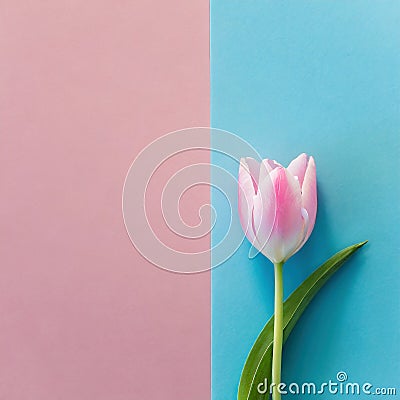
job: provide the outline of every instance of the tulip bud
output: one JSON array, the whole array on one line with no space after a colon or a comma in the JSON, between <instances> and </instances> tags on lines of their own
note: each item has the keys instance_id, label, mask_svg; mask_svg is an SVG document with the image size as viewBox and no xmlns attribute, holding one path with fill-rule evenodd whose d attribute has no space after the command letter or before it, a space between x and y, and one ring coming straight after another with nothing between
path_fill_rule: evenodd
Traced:
<instances>
[{"instance_id":1,"label":"tulip bud","mask_svg":"<svg viewBox=\"0 0 400 400\"><path fill-rule=\"evenodd\" d=\"M303 153L291 162L287 168L274 161L266 159L260 163L252 158L241 158L239 173L239 196L238 201L240 222L247 237L256 249L261 252L274 263L284 262L299 250L309 238L315 223L317 207L316 169L314 159Z\"/></svg>"}]
</instances>

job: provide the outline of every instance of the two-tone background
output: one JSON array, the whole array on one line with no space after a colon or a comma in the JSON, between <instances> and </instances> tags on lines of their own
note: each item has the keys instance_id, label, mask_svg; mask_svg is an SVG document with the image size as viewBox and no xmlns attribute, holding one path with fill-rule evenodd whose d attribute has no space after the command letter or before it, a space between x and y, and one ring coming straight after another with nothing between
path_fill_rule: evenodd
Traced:
<instances>
[{"instance_id":1,"label":"two-tone background","mask_svg":"<svg viewBox=\"0 0 400 400\"><path fill-rule=\"evenodd\" d=\"M52 1L2 0L0 8L0 397L9 400L109 400L146 399L234 400L240 373L251 344L272 312L272 268L261 256L249 261L247 241L225 264L209 272L185 275L159 270L137 253L127 235L121 211L121 199L125 176L132 162L145 146L168 132L195 126L211 126L235 133L255 147L261 155L286 163L303 151L313 155L317 161L319 205L317 223L310 241L285 267L285 295L289 294L317 265L344 246L367 239L371 242L322 291L302 318L285 348L283 379L288 382L327 381L343 370L352 381L399 387L399 319L400 73L400 3L394 0L308 1L168 1ZM212 246L230 222L225 200L218 191L206 186L182 201L182 217L190 224L198 224L198 207L210 202L219 215L212 235L183 245L186 252ZM215 153L197 152L195 162L220 165L235 176L237 165ZM160 199L152 198L149 206L155 209L153 222L162 231L166 229L157 211ZM204 145L213 147L214 136L204 137ZM178 237L167 243L180 247ZM212 256L204 259L206 267L212 264ZM195 160L187 156L181 166Z\"/></svg>"}]
</instances>

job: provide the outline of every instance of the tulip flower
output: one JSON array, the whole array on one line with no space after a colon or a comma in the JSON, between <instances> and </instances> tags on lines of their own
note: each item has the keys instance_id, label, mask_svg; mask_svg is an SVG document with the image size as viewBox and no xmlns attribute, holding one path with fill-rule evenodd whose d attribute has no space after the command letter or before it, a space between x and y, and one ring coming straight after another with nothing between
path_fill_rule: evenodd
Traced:
<instances>
[{"instance_id":1,"label":"tulip flower","mask_svg":"<svg viewBox=\"0 0 400 400\"><path fill-rule=\"evenodd\" d=\"M273 399L277 400L281 399L278 387L281 376L281 362L283 331L282 323L283 315L283 286L282 271L284 262L297 252L309 238L315 223L317 208L316 170L314 159L303 153L291 162L287 168L274 161L265 158L261 163L251 158L241 158L239 173L239 196L238 201L240 222L247 237L255 248L264 255L274 264L275 274L275 302L272 377Z\"/></svg>"},{"instance_id":2,"label":"tulip flower","mask_svg":"<svg viewBox=\"0 0 400 400\"><path fill-rule=\"evenodd\" d=\"M314 159L303 153L291 162L286 169L275 161L266 159L259 163L251 158L242 158L239 171L239 216L242 227L251 243L270 260L274 263L284 262L301 248L309 237L313 229L316 217L317 205L316 180L316 172Z\"/></svg>"}]
</instances>

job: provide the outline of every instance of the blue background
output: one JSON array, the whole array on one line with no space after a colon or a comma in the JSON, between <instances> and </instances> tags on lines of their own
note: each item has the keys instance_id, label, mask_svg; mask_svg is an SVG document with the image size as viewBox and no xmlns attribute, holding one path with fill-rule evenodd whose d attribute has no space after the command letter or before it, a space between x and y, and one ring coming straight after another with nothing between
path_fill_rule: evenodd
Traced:
<instances>
[{"instance_id":1,"label":"blue background","mask_svg":"<svg viewBox=\"0 0 400 400\"><path fill-rule=\"evenodd\" d=\"M298 1L263 1L215 0L211 2L211 126L233 132L250 142L263 157L276 159L286 165L301 152L313 154L317 164L319 205L316 227L307 245L284 266L285 296L289 295L316 267L335 252L351 244L368 239L369 243L329 281L304 314L285 346L283 361L283 382L334 381L338 371L345 371L352 382L370 382L375 386L400 386L399 344L400 318L399 308L400 186L400 109L400 3L396 1ZM273 268L264 257L248 260L249 243L245 241L237 252L226 263L212 271L212 400L235 400L241 370L253 341L273 311ZM225 210L227 202L216 192L212 192L212 201L219 214L212 241L221 236L229 217ZM213 161L237 175L237 166L219 155L213 155ZM300 398L288 394L285 398Z\"/></svg>"}]
</instances>

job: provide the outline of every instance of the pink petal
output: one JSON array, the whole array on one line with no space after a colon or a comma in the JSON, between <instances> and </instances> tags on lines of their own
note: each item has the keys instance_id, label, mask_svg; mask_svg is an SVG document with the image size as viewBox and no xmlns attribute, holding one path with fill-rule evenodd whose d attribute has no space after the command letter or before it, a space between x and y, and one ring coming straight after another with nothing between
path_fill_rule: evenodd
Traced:
<instances>
[{"instance_id":1,"label":"pink petal","mask_svg":"<svg viewBox=\"0 0 400 400\"><path fill-rule=\"evenodd\" d=\"M243 163L244 167L247 169L250 174L252 178L252 182L254 187L255 193L257 193L258 187L259 176L260 166L260 162L250 157L246 157L241 159L241 164Z\"/></svg>"},{"instance_id":2,"label":"pink petal","mask_svg":"<svg viewBox=\"0 0 400 400\"><path fill-rule=\"evenodd\" d=\"M302 206L302 201L300 185L293 175L284 168L278 167L270 173L274 188L276 207L275 214L275 221L269 239L261 251L273 262L278 262L286 260L297 249L303 238L304 234L303 232L304 222L301 210Z\"/></svg>"},{"instance_id":3,"label":"pink petal","mask_svg":"<svg viewBox=\"0 0 400 400\"><path fill-rule=\"evenodd\" d=\"M254 232L258 242L258 245L262 248L266 243L268 241L274 225L276 213L276 204L274 184L269 173L270 169L269 164L265 164L265 159L260 166L259 185L259 189L257 194L253 199L254 208L253 210Z\"/></svg>"},{"instance_id":4,"label":"pink petal","mask_svg":"<svg viewBox=\"0 0 400 400\"><path fill-rule=\"evenodd\" d=\"M239 217L243 230L250 241L254 243L255 237L252 227L253 196L255 196L258 186L259 165L256 160L249 158L242 158L240 161L238 181L238 205Z\"/></svg>"},{"instance_id":5,"label":"pink petal","mask_svg":"<svg viewBox=\"0 0 400 400\"><path fill-rule=\"evenodd\" d=\"M302 205L307 211L309 218L309 223L308 230L305 241L309 238L314 227L316 218L317 210L317 191L316 172L316 168L314 158L310 157L307 168L305 173L304 180L302 187Z\"/></svg>"},{"instance_id":6,"label":"pink petal","mask_svg":"<svg viewBox=\"0 0 400 400\"><path fill-rule=\"evenodd\" d=\"M307 235L309 224L309 219L307 210L303 207L302 206L301 212L302 210L303 222L304 220L303 229L301 235L301 239L297 247L293 252L293 253L288 256L290 257L299 251L303 246L307 240Z\"/></svg>"},{"instance_id":7,"label":"pink petal","mask_svg":"<svg viewBox=\"0 0 400 400\"><path fill-rule=\"evenodd\" d=\"M262 164L266 169L266 170L268 173L272 171L273 170L278 167L282 167L283 166L274 160L266 159L264 159L263 161L262 159Z\"/></svg>"},{"instance_id":8,"label":"pink petal","mask_svg":"<svg viewBox=\"0 0 400 400\"><path fill-rule=\"evenodd\" d=\"M308 157L305 153L301 153L298 157L293 160L292 160L287 169L291 172L293 176L297 176L299 180L300 186L301 187L302 187L306 170L307 169L308 161Z\"/></svg>"}]
</instances>

